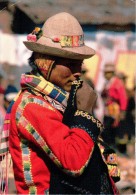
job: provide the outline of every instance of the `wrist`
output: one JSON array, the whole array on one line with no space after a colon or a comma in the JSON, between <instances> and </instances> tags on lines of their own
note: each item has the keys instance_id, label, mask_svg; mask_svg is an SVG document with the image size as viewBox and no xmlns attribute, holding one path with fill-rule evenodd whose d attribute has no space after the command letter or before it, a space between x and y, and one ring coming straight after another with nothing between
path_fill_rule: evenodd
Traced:
<instances>
[{"instance_id":1,"label":"wrist","mask_svg":"<svg viewBox=\"0 0 136 195\"><path fill-rule=\"evenodd\" d=\"M86 112L79 110L77 110L74 115L72 125L70 126L75 127L82 128L84 130L89 134L94 141L96 141L98 136L103 129L103 126L101 122L92 115Z\"/></svg>"}]
</instances>

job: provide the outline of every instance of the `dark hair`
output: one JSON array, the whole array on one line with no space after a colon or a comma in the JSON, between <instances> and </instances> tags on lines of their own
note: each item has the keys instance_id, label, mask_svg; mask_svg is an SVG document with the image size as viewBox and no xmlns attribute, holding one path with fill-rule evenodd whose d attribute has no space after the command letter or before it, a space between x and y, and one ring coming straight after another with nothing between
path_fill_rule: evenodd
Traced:
<instances>
[{"instance_id":1,"label":"dark hair","mask_svg":"<svg viewBox=\"0 0 136 195\"><path fill-rule=\"evenodd\" d=\"M33 70L37 71L38 69L34 61L35 60L34 57L34 51L31 56L28 60L28 62L30 66L32 69Z\"/></svg>"},{"instance_id":2,"label":"dark hair","mask_svg":"<svg viewBox=\"0 0 136 195\"><path fill-rule=\"evenodd\" d=\"M34 75L38 75L36 74L38 73L43 76L41 72L37 66L36 66L35 62L35 58L34 57L35 53L33 52L31 56L28 60L28 62L30 66L32 68L32 72Z\"/></svg>"}]
</instances>

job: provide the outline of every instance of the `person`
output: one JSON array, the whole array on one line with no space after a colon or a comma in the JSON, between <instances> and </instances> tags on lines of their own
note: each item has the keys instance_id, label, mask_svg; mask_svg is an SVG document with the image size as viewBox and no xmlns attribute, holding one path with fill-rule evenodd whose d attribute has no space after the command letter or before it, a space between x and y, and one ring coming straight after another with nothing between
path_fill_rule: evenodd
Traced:
<instances>
[{"instance_id":1,"label":"person","mask_svg":"<svg viewBox=\"0 0 136 195\"><path fill-rule=\"evenodd\" d=\"M127 105L127 95L126 90L124 84L121 79L120 80L116 74L115 67L115 65L114 64L109 62L110 63L106 63L104 69L104 76L106 80L105 85L101 93L102 98L104 103L104 117L103 121L105 128L106 129L102 132L102 136L105 142L112 145L114 147L116 147L116 142L115 138L123 134L122 123L123 119L124 121Z\"/></svg>"},{"instance_id":2,"label":"person","mask_svg":"<svg viewBox=\"0 0 136 195\"><path fill-rule=\"evenodd\" d=\"M6 109L7 111L8 107L13 99L16 97L18 91L17 90L14 86L10 85L8 85L5 89L3 95L3 105L0 109L0 137L3 136L3 126L4 120L6 113ZM0 188L0 193L3 194L1 193L5 192L6 186L7 185L6 180L6 173L7 175L6 171L7 167L6 168L7 161L12 161L11 160L11 158L10 154L7 155L8 159L3 157L3 156L0 157L1 159L1 163L2 161L0 168L1 172L0 170L0 179L1 177L0 185L1 183ZM12 183L12 189L13 190L9 189L9 194L11 194L17 190L15 188L13 176L12 163L10 162L10 165L8 170L10 170L10 174L11 178L10 177L9 183L13 182Z\"/></svg>"},{"instance_id":3,"label":"person","mask_svg":"<svg viewBox=\"0 0 136 195\"><path fill-rule=\"evenodd\" d=\"M36 27L32 33L28 35L27 39L24 43L28 49L32 51L32 55L28 61L33 70L29 73L22 74L21 79L21 90L8 109L8 117L10 113L9 144L9 149L12 157L15 181L18 194L101 194L117 194L118 191L114 182L119 180L119 172L116 159L116 154L112 151L107 152L103 144L97 141L98 137L103 128L103 126L98 119L94 118L92 112L97 96L95 91L84 81L80 80L82 62L86 58L92 57L95 53L93 49L88 47L84 44L83 33L81 26L76 18L70 14L65 12L61 12L52 16L46 20L42 28Z\"/></svg>"},{"instance_id":4,"label":"person","mask_svg":"<svg viewBox=\"0 0 136 195\"><path fill-rule=\"evenodd\" d=\"M2 85L3 83L2 82L4 78L0 72L0 93L3 94L5 90L3 86Z\"/></svg>"},{"instance_id":5,"label":"person","mask_svg":"<svg viewBox=\"0 0 136 195\"><path fill-rule=\"evenodd\" d=\"M126 74L122 72L118 72L117 75L123 82L125 86L128 99L126 111L124 120L122 122L122 126L121 128L125 131L123 131L121 136L118 139L118 147L121 152L126 153L127 153L127 145L129 142L133 142L133 141L135 134L135 82L132 89L127 88L127 78L128 78Z\"/></svg>"}]
</instances>

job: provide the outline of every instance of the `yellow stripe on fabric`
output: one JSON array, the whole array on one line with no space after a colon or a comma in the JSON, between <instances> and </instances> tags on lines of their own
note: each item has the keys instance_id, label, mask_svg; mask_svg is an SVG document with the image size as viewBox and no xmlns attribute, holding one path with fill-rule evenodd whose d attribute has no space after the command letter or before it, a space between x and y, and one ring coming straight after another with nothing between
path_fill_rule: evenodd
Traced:
<instances>
[{"instance_id":1,"label":"yellow stripe on fabric","mask_svg":"<svg viewBox=\"0 0 136 195\"><path fill-rule=\"evenodd\" d=\"M21 139L21 141L20 145L22 153L23 165L23 170L24 178L25 182L29 189L29 194L32 195L36 195L37 193L37 189L34 183L32 173L32 164L30 158L30 150L28 146L28 140L24 139Z\"/></svg>"},{"instance_id":2,"label":"yellow stripe on fabric","mask_svg":"<svg viewBox=\"0 0 136 195\"><path fill-rule=\"evenodd\" d=\"M10 121L10 119L6 120L4 120L4 124L8 124Z\"/></svg>"},{"instance_id":3,"label":"yellow stripe on fabric","mask_svg":"<svg viewBox=\"0 0 136 195\"><path fill-rule=\"evenodd\" d=\"M40 146L50 158L58 167L68 174L73 176L77 176L82 174L88 163L93 151L93 148L89 156L89 158L85 164L85 165L80 168L82 169L76 170L71 170L71 171L67 169L64 169L62 165L55 155L54 154L50 149L47 144L44 140L36 130L29 122L26 118L22 116L19 122L18 121L18 126L19 124L21 125L26 129L29 134L31 134L31 135Z\"/></svg>"},{"instance_id":4,"label":"yellow stripe on fabric","mask_svg":"<svg viewBox=\"0 0 136 195\"><path fill-rule=\"evenodd\" d=\"M60 162L50 149L44 140L36 130L31 124L23 115L24 108L25 108L28 103L36 103L43 107L51 109L55 111L55 109L51 106L43 101L36 98L28 98L29 93L27 91L24 95L25 98L22 98L22 100L16 112L16 117L17 125L21 125L26 129L28 133L32 135L32 136L41 147L55 164L65 172L70 175L75 176L81 175L88 164L91 156L94 149L94 146L91 151L88 159L84 165L78 170L72 170L64 169L61 163ZM36 101L33 100L38 100ZM40 102L36 102L38 101L39 101Z\"/></svg>"}]
</instances>

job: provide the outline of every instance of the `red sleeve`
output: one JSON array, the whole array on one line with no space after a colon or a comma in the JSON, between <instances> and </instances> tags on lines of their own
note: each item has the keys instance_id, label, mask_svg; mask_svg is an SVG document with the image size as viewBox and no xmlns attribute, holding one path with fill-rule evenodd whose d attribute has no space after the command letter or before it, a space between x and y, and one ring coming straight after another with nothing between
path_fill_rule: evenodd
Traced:
<instances>
[{"instance_id":1,"label":"red sleeve","mask_svg":"<svg viewBox=\"0 0 136 195\"><path fill-rule=\"evenodd\" d=\"M123 83L121 82L123 81L118 80L118 85L117 86L119 99L120 107L121 110L126 111L127 105L127 95L125 87Z\"/></svg>"},{"instance_id":2,"label":"red sleeve","mask_svg":"<svg viewBox=\"0 0 136 195\"><path fill-rule=\"evenodd\" d=\"M60 167L64 169L68 172L73 172L73 174L81 174L89 160L93 151L94 143L92 139L87 132L80 128L70 128L62 123L62 115L56 110L47 103L47 102L39 100L39 102L29 102L28 99L24 110L21 115L18 121L19 130L23 137L24 137L35 144L39 147L41 147L46 154ZM17 112L20 112L20 108L18 108Z\"/></svg>"}]
</instances>

